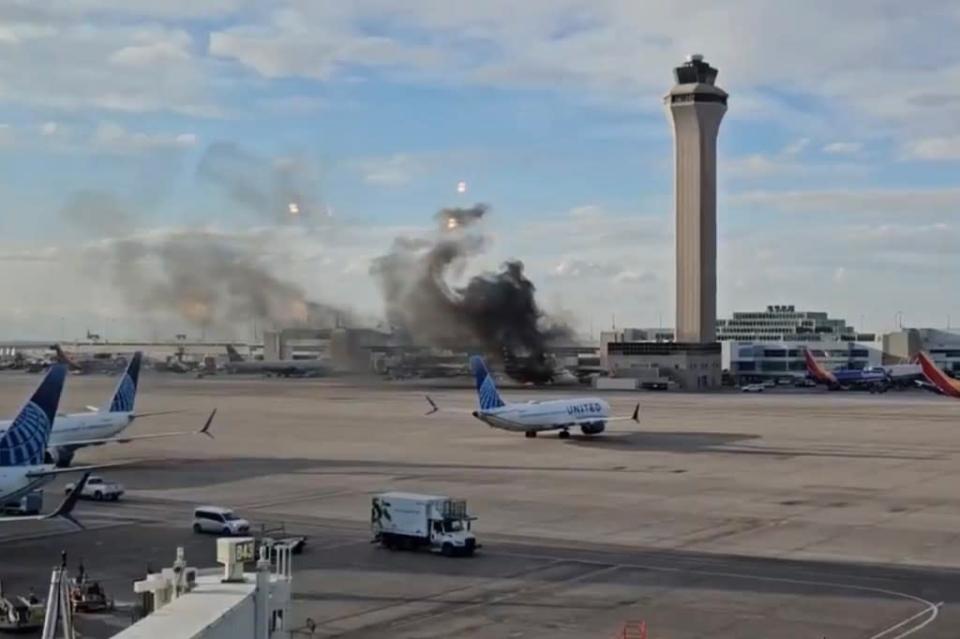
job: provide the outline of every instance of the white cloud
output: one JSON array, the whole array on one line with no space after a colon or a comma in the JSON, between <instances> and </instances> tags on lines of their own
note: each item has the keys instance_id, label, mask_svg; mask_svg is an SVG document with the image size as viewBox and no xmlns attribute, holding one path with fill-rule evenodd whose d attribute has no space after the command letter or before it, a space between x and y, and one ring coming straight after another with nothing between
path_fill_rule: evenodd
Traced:
<instances>
[{"instance_id":1,"label":"white cloud","mask_svg":"<svg viewBox=\"0 0 960 639\"><path fill-rule=\"evenodd\" d=\"M375 186L388 187L398 187L407 185L424 172L426 167L422 159L406 154L396 154L384 157L368 158L352 161L352 167L362 175L364 181Z\"/></svg>"},{"instance_id":2,"label":"white cloud","mask_svg":"<svg viewBox=\"0 0 960 639\"><path fill-rule=\"evenodd\" d=\"M781 152L786 155L796 155L804 151L809 146L810 142L809 138L803 137L805 138L800 138L784 147Z\"/></svg>"},{"instance_id":3,"label":"white cloud","mask_svg":"<svg viewBox=\"0 0 960 639\"><path fill-rule=\"evenodd\" d=\"M60 127L58 123L54 121L50 121L43 123L40 127L40 132L42 136L48 137L56 135L60 131Z\"/></svg>"},{"instance_id":4,"label":"white cloud","mask_svg":"<svg viewBox=\"0 0 960 639\"><path fill-rule=\"evenodd\" d=\"M189 61L191 57L190 51L191 41L189 35L181 30L167 33L146 32L135 36L136 44L127 45L111 53L107 59L110 63L119 67L125 67L145 70L154 68L160 65Z\"/></svg>"},{"instance_id":5,"label":"white cloud","mask_svg":"<svg viewBox=\"0 0 960 639\"><path fill-rule=\"evenodd\" d=\"M922 189L890 189L867 188L861 189L793 191L747 191L730 196L731 203L759 206L769 210L833 213L863 213L884 214L891 213L920 215L945 212L954 213L960 208L960 188Z\"/></svg>"},{"instance_id":6,"label":"white cloud","mask_svg":"<svg viewBox=\"0 0 960 639\"><path fill-rule=\"evenodd\" d=\"M832 155L850 155L858 153L862 148L862 144L857 142L834 142L824 145L822 149L823 152Z\"/></svg>"},{"instance_id":7,"label":"white cloud","mask_svg":"<svg viewBox=\"0 0 960 639\"><path fill-rule=\"evenodd\" d=\"M211 53L236 60L266 77L301 76L327 79L356 65L390 69L398 79L424 78L445 83L476 83L501 86L565 89L614 94L633 100L645 95L651 111L658 107L650 94L661 95L670 82L669 69L694 50L703 52L721 68L720 82L732 91L731 117L736 116L739 95L743 109L760 88L785 84L790 91L822 99L830 109L829 119L871 130L879 121L899 129L951 125L955 131L960 125L938 105L960 97L957 60L936 43L947 42L960 24L950 0L932 0L921 15L891 0L883 0L883 11L867 0L852 0L839 5L822 0L798 5L732 0L721 7L707 1L679 4L668 2L623 3L617 0L531 0L522 4L501 0L452 7L442 0L420 0L399 5L381 0L359 0L349 3L288 3L275 9L266 21L256 20L222 29L211 36ZM844 36L811 48L811 34L843 32ZM857 117L835 117L846 108L877 121L864 121ZM896 86L896 91L876 91L877 86ZM374 36L369 28L371 22L379 25ZM777 103L781 113L788 105Z\"/></svg>"},{"instance_id":8,"label":"white cloud","mask_svg":"<svg viewBox=\"0 0 960 639\"><path fill-rule=\"evenodd\" d=\"M173 135L165 134L150 134L142 132L133 132L116 123L104 122L99 125L93 134L92 138L93 146L102 151L124 154L134 154L149 151L186 149L197 145L198 139L194 133L182 133Z\"/></svg>"},{"instance_id":9,"label":"white cloud","mask_svg":"<svg viewBox=\"0 0 960 639\"><path fill-rule=\"evenodd\" d=\"M721 173L727 176L737 178L762 178L777 175L800 172L803 167L791 159L763 154L752 154L747 156L731 158L726 158L721 161Z\"/></svg>"},{"instance_id":10,"label":"white cloud","mask_svg":"<svg viewBox=\"0 0 960 639\"><path fill-rule=\"evenodd\" d=\"M0 102L21 104L30 107L76 111L103 109L137 112L169 111L198 116L216 115L219 110L213 99L210 62L190 52L190 37L185 31L152 25L102 19L88 22L76 17L69 20L57 15L38 14L29 21L13 22L3 27L15 36L0 41ZM4 15L4 9L0 7L0 21Z\"/></svg>"},{"instance_id":11,"label":"white cloud","mask_svg":"<svg viewBox=\"0 0 960 639\"><path fill-rule=\"evenodd\" d=\"M960 160L960 135L944 137L925 138L908 142L906 146L905 155L908 159L929 160Z\"/></svg>"},{"instance_id":12,"label":"white cloud","mask_svg":"<svg viewBox=\"0 0 960 639\"><path fill-rule=\"evenodd\" d=\"M266 98L260 101L260 105L270 111L281 114L299 115L316 113L330 106L330 101L321 97L306 95L288 95L268 98Z\"/></svg>"}]
</instances>

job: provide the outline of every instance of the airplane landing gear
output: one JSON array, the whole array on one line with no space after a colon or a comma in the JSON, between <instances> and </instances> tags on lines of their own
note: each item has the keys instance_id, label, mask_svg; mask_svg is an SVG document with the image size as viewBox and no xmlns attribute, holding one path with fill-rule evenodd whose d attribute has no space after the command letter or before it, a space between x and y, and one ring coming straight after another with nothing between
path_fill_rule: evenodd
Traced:
<instances>
[{"instance_id":1,"label":"airplane landing gear","mask_svg":"<svg viewBox=\"0 0 960 639\"><path fill-rule=\"evenodd\" d=\"M537 436L537 431L525 431L525 437L528 438L536 438Z\"/></svg>"},{"instance_id":2,"label":"airplane landing gear","mask_svg":"<svg viewBox=\"0 0 960 639\"><path fill-rule=\"evenodd\" d=\"M558 433L558 437L561 439L568 439L572 436L568 430L562 430Z\"/></svg>"}]
</instances>

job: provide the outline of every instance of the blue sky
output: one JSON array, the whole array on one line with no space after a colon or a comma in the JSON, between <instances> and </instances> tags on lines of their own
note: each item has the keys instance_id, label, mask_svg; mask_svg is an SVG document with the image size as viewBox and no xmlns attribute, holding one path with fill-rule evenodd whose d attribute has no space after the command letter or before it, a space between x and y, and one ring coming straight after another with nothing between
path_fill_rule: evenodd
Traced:
<instances>
[{"instance_id":1,"label":"blue sky","mask_svg":"<svg viewBox=\"0 0 960 639\"><path fill-rule=\"evenodd\" d=\"M562 0L456 6L438 0L276 1L55 0L40 7L26 0L0 6L0 250L1 336L119 330L130 336L189 329L177 315L144 317L115 286L115 274L96 267L98 251L117 238L162 238L192 228L255 246L261 266L315 298L348 305L373 318L382 308L368 265L398 235L429 234L438 207L482 201L493 206L485 228L491 248L467 267L464 277L510 258L523 258L546 308L582 326L672 322L672 139L660 100L671 84L671 67L696 50L721 70L718 82L732 95L720 136L720 312L784 303L829 311L875 331L890 329L898 310L913 325L960 323L954 275L960 265L960 47L952 36L960 25L957 3L930 1L922 15L899 2L796 3L734 0L725 4ZM290 175L315 222L309 225L278 224L276 210L260 210L202 174L203 160L225 145L232 149L249 185L274 205ZM63 212L82 193L97 193L97 223L78 223ZM459 180L468 181L468 194L455 193Z\"/></svg>"}]
</instances>

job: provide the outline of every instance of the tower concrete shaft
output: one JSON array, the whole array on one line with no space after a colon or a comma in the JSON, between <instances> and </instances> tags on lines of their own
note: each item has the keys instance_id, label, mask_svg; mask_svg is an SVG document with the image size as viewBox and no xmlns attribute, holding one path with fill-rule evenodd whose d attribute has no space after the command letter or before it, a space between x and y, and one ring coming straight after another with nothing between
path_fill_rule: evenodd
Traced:
<instances>
[{"instance_id":1,"label":"tower concrete shaft","mask_svg":"<svg viewBox=\"0 0 960 639\"><path fill-rule=\"evenodd\" d=\"M720 123L726 110L728 94L715 85L717 70L704 62L702 56L695 55L674 71L676 84L664 99L672 117L675 148L676 266L676 342L708 343L716 341L716 252L717 242L716 219L716 141Z\"/></svg>"}]
</instances>

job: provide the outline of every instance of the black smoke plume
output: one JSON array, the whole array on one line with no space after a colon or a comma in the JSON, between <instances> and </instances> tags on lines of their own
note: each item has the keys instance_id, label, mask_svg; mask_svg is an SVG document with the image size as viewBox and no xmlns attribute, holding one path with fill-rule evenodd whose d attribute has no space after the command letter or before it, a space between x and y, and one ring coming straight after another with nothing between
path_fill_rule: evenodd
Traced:
<instances>
[{"instance_id":1,"label":"black smoke plume","mask_svg":"<svg viewBox=\"0 0 960 639\"><path fill-rule=\"evenodd\" d=\"M442 231L434 240L397 238L389 253L375 260L371 270L378 279L383 292L389 321L407 333L416 342L451 349L478 348L503 360L509 375L521 381L546 382L553 378L554 366L547 353L549 344L571 337L570 329L560 324L551 324L537 304L535 285L525 276L523 264L520 260L507 261L498 272L481 274L471 278L465 286L458 288L450 287L447 277L462 273L468 258L481 252L485 244L484 238L468 229L482 218L487 209L479 205L468 209L444 209L437 214ZM443 220L467 220L462 226L448 227Z\"/></svg>"},{"instance_id":2,"label":"black smoke plume","mask_svg":"<svg viewBox=\"0 0 960 639\"><path fill-rule=\"evenodd\" d=\"M128 306L149 314L176 315L200 328L235 335L249 330L253 321L263 328L281 328L295 326L335 326L342 318L342 312L330 306L310 300L299 286L272 275L259 260L253 247L221 235L200 231L182 231L163 236L143 239L130 238L109 240L102 245L106 251L95 256L100 267L105 266Z\"/></svg>"}]
</instances>

